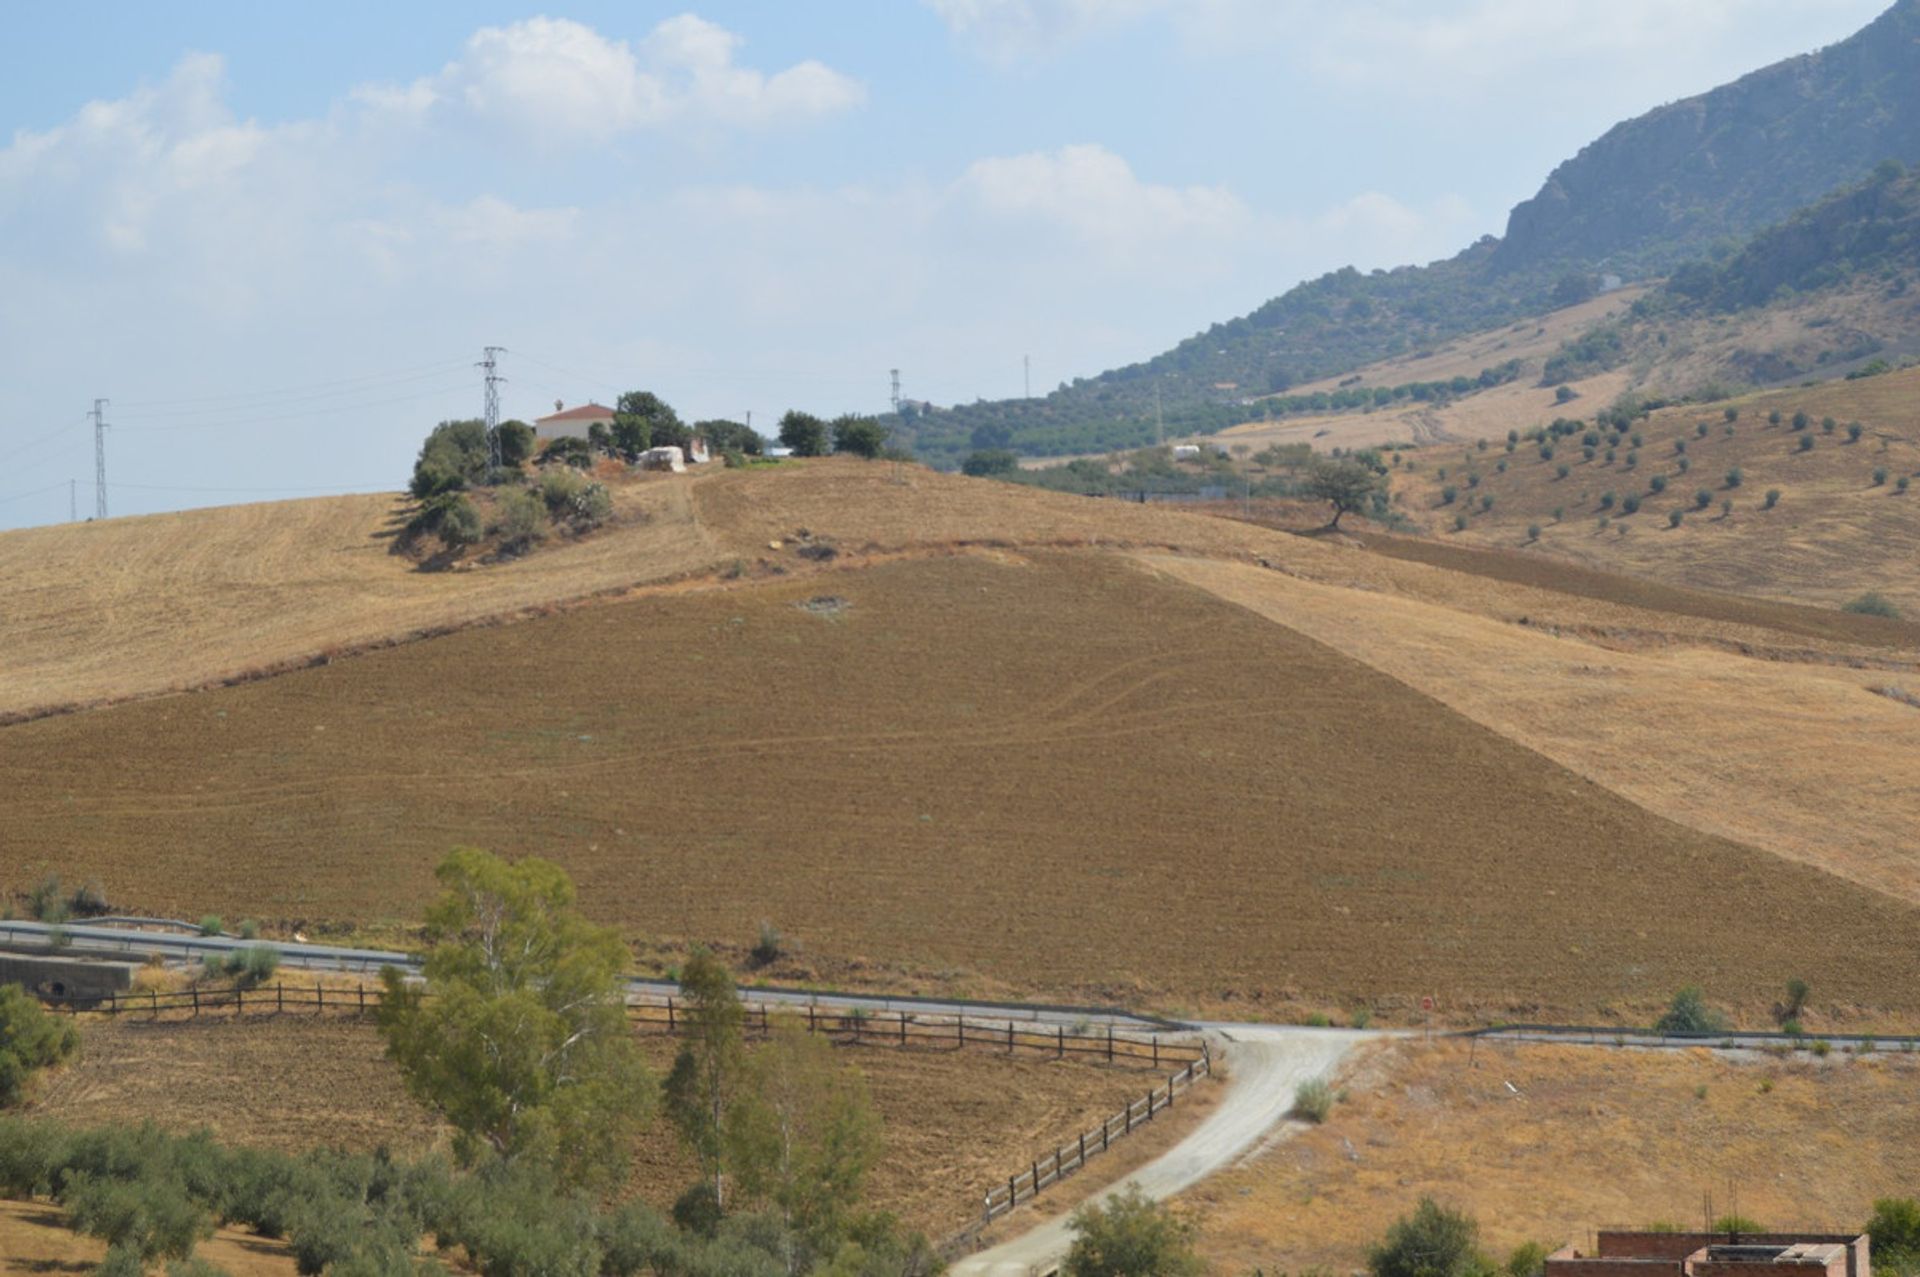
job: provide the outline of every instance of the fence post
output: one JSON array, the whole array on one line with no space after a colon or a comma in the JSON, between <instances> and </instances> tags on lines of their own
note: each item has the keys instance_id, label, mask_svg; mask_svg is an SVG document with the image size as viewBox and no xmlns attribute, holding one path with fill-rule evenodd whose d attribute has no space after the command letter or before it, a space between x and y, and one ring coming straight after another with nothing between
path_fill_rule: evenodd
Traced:
<instances>
[{"instance_id":1,"label":"fence post","mask_svg":"<svg viewBox=\"0 0 1920 1277\"><path fill-rule=\"evenodd\" d=\"M1057 1059L1064 1059L1064 1024L1057 1026Z\"/></svg>"},{"instance_id":2,"label":"fence post","mask_svg":"<svg viewBox=\"0 0 1920 1277\"><path fill-rule=\"evenodd\" d=\"M284 985L283 981L276 981L276 1013L283 1013L284 1009Z\"/></svg>"},{"instance_id":3,"label":"fence post","mask_svg":"<svg viewBox=\"0 0 1920 1277\"><path fill-rule=\"evenodd\" d=\"M1038 1168L1038 1162L1036 1159L1031 1166L1034 1194L1037 1195L1040 1190L1040 1178Z\"/></svg>"},{"instance_id":4,"label":"fence post","mask_svg":"<svg viewBox=\"0 0 1920 1277\"><path fill-rule=\"evenodd\" d=\"M669 1034L672 1035L675 1031L675 999L670 995L667 1000L668 1022Z\"/></svg>"},{"instance_id":5,"label":"fence post","mask_svg":"<svg viewBox=\"0 0 1920 1277\"><path fill-rule=\"evenodd\" d=\"M1014 1026L1010 1019L1007 1024L1007 1050L1010 1057L1014 1052L1015 1047Z\"/></svg>"},{"instance_id":6,"label":"fence post","mask_svg":"<svg viewBox=\"0 0 1920 1277\"><path fill-rule=\"evenodd\" d=\"M364 982L357 986L359 1006L359 1014L364 1017L365 1011L365 985Z\"/></svg>"},{"instance_id":7,"label":"fence post","mask_svg":"<svg viewBox=\"0 0 1920 1277\"><path fill-rule=\"evenodd\" d=\"M157 995L157 989L150 988L151 1008L153 1017L157 1019L158 1008Z\"/></svg>"},{"instance_id":8,"label":"fence post","mask_svg":"<svg viewBox=\"0 0 1920 1277\"><path fill-rule=\"evenodd\" d=\"M1151 1039L1152 1043L1152 1054L1153 1064L1156 1069L1159 1067L1159 1041L1157 1035Z\"/></svg>"},{"instance_id":9,"label":"fence post","mask_svg":"<svg viewBox=\"0 0 1920 1277\"><path fill-rule=\"evenodd\" d=\"M1101 1147L1104 1152L1110 1147L1110 1119L1103 1119L1101 1134Z\"/></svg>"},{"instance_id":10,"label":"fence post","mask_svg":"<svg viewBox=\"0 0 1920 1277\"><path fill-rule=\"evenodd\" d=\"M1086 1137L1083 1131L1078 1138L1079 1152L1078 1150L1079 1164L1083 1167L1086 1160Z\"/></svg>"},{"instance_id":11,"label":"fence post","mask_svg":"<svg viewBox=\"0 0 1920 1277\"><path fill-rule=\"evenodd\" d=\"M1110 1020L1107 1026L1107 1059L1110 1064L1114 1061L1114 1027Z\"/></svg>"},{"instance_id":12,"label":"fence post","mask_svg":"<svg viewBox=\"0 0 1920 1277\"><path fill-rule=\"evenodd\" d=\"M1017 1203L1017 1176L1010 1176L1008 1181L1009 1195L1009 1210Z\"/></svg>"},{"instance_id":13,"label":"fence post","mask_svg":"<svg viewBox=\"0 0 1920 1277\"><path fill-rule=\"evenodd\" d=\"M199 1011L199 993L198 984L190 985L192 996L192 1004L194 1017L197 1018Z\"/></svg>"},{"instance_id":14,"label":"fence post","mask_svg":"<svg viewBox=\"0 0 1920 1277\"><path fill-rule=\"evenodd\" d=\"M1147 1110L1146 1115L1149 1121L1155 1115L1156 1089L1151 1088L1147 1094L1146 1099Z\"/></svg>"},{"instance_id":15,"label":"fence post","mask_svg":"<svg viewBox=\"0 0 1920 1277\"><path fill-rule=\"evenodd\" d=\"M810 1000L807 1007L808 1013L808 1028L810 1033L816 1031L817 1027L817 1005Z\"/></svg>"},{"instance_id":16,"label":"fence post","mask_svg":"<svg viewBox=\"0 0 1920 1277\"><path fill-rule=\"evenodd\" d=\"M236 1016L240 1015L244 1010L244 986L237 982L234 988Z\"/></svg>"},{"instance_id":17,"label":"fence post","mask_svg":"<svg viewBox=\"0 0 1920 1277\"><path fill-rule=\"evenodd\" d=\"M907 1014L904 1010L899 1013L899 1040L902 1047L906 1047L908 1038L907 1021Z\"/></svg>"},{"instance_id":18,"label":"fence post","mask_svg":"<svg viewBox=\"0 0 1920 1277\"><path fill-rule=\"evenodd\" d=\"M1124 1133L1130 1135L1132 1127L1132 1108L1131 1101L1129 1101L1124 1111L1125 1118Z\"/></svg>"}]
</instances>

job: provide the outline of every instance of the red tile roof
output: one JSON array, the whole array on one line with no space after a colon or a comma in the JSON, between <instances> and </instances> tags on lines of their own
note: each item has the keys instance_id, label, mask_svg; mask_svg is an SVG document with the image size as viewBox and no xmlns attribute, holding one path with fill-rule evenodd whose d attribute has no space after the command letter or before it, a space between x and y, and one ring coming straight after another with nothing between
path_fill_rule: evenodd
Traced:
<instances>
[{"instance_id":1,"label":"red tile roof","mask_svg":"<svg viewBox=\"0 0 1920 1277\"><path fill-rule=\"evenodd\" d=\"M536 424L550 422L559 422L581 420L593 420L614 417L615 409L593 403L589 403L536 419Z\"/></svg>"}]
</instances>

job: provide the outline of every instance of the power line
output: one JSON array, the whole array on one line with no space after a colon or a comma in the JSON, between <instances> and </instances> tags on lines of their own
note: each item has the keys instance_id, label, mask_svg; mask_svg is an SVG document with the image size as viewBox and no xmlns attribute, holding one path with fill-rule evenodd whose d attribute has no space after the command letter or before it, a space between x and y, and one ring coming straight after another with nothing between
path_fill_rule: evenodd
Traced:
<instances>
[{"instance_id":1,"label":"power line","mask_svg":"<svg viewBox=\"0 0 1920 1277\"><path fill-rule=\"evenodd\" d=\"M115 490L129 490L171 492L245 494L306 493L322 493L348 495L342 488L356 488L374 492L395 491L390 482L369 482L359 484L300 487L223 487L118 483L110 485Z\"/></svg>"},{"instance_id":2,"label":"power line","mask_svg":"<svg viewBox=\"0 0 1920 1277\"><path fill-rule=\"evenodd\" d=\"M242 427L361 411L365 409L446 396L459 390L462 386L450 383L407 395L265 416L252 416L228 420L171 425L121 424L121 428L147 433L193 431ZM461 384L471 386L463 377Z\"/></svg>"},{"instance_id":3,"label":"power line","mask_svg":"<svg viewBox=\"0 0 1920 1277\"><path fill-rule=\"evenodd\" d=\"M60 482L48 486L14 494L0 498L0 504L5 504L57 490L61 486Z\"/></svg>"},{"instance_id":4,"label":"power line","mask_svg":"<svg viewBox=\"0 0 1920 1277\"><path fill-rule=\"evenodd\" d=\"M216 407L199 408L194 406L253 399L280 400L327 397L332 395L351 394L374 388L365 383L415 381L465 366L464 358L436 362L393 371L327 380L280 388L154 400L122 400L122 408L159 409L181 408L186 411L224 411Z\"/></svg>"}]
</instances>

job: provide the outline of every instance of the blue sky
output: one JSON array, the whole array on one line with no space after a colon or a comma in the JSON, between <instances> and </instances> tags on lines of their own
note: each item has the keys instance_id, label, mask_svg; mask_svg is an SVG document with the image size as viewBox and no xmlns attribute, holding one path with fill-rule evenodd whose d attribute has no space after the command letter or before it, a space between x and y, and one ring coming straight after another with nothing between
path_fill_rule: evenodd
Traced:
<instances>
[{"instance_id":1,"label":"blue sky","mask_svg":"<svg viewBox=\"0 0 1920 1277\"><path fill-rule=\"evenodd\" d=\"M683 5L589 3L542 10L497 3L261 5L178 2L37 7L12 13L0 93L0 527L65 519L68 477L91 483L90 400L108 396L114 514L401 483L421 435L439 418L478 414L478 347L503 344L509 416L651 387L693 417L880 408L896 366L909 394L944 402L1019 393L1022 355L1031 355L1036 389L1146 356L1330 268L1431 260L1492 232L1550 169L1617 120L1849 34L1874 16L1882 0L1450 0L791 0Z\"/></svg>"}]
</instances>

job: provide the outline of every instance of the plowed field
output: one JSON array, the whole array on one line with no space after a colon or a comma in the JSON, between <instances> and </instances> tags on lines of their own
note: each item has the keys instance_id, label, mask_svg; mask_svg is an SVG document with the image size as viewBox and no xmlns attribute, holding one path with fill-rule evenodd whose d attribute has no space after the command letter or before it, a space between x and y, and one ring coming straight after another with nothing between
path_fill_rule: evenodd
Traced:
<instances>
[{"instance_id":1,"label":"plowed field","mask_svg":"<svg viewBox=\"0 0 1920 1277\"><path fill-rule=\"evenodd\" d=\"M1796 973L1841 1002L1911 1012L1920 1001L1915 909L1818 871L1665 821L1357 661L1249 612L1106 555L995 555L913 560L735 590L643 598L380 652L256 684L20 725L0 733L0 825L24 881L46 866L99 875L124 907L295 920L408 920L431 894L430 866L455 842L556 857L574 874L587 910L646 938L744 940L762 918L776 922L834 979L857 982L917 969L932 984L1227 1008L1253 1014L1303 998L1394 1006L1433 992L1451 1009L1643 1015L1681 984L1700 981L1731 1002L1760 1004Z\"/></svg>"}]
</instances>

